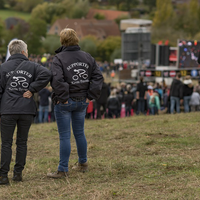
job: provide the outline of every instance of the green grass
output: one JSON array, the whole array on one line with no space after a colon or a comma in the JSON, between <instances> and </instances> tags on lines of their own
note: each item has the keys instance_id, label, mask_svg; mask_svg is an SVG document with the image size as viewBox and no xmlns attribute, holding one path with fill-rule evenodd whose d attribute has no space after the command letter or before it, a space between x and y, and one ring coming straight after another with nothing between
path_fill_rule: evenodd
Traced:
<instances>
[{"instance_id":1,"label":"green grass","mask_svg":"<svg viewBox=\"0 0 200 200\"><path fill-rule=\"evenodd\" d=\"M30 19L31 15L29 13L25 13L11 10L0 10L0 19L4 20L10 17L14 17L21 18L26 21L28 21Z\"/></svg>"},{"instance_id":2,"label":"green grass","mask_svg":"<svg viewBox=\"0 0 200 200\"><path fill-rule=\"evenodd\" d=\"M134 116L129 118L96 120L86 120L85 129L88 145L88 150L89 172L85 173L81 173L71 169L77 160L77 155L74 137L72 136L71 140L72 148L69 165L69 169L70 177L62 180L53 180L46 177L47 171L56 171L59 160L59 141L56 123L40 124L33 124L30 130L28 145L27 163L23 172L23 182L19 183L15 183L10 179L10 186L1 186L1 199L60 199L75 199L79 200L86 199L91 200L118 199L116 200L126 199L130 200L139 199L150 200L159 199L200 199L200 136L199 132L200 112L196 113L170 115L148 116ZM9 178L12 179L12 173L15 157L15 144L13 144L13 153Z\"/></svg>"}]
</instances>

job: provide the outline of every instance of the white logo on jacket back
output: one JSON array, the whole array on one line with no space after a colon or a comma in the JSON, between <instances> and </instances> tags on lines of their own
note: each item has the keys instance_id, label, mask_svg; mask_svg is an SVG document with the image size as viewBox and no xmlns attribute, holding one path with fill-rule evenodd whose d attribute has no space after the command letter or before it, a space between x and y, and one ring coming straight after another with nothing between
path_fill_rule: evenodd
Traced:
<instances>
[{"instance_id":1,"label":"white logo on jacket back","mask_svg":"<svg viewBox=\"0 0 200 200\"><path fill-rule=\"evenodd\" d=\"M27 88L29 87L29 83L28 78L29 80L32 76L33 75L28 72L24 70L17 70L15 75L11 78L9 90L21 91L25 91L29 90ZM6 77L9 78L13 72L13 71L6 73Z\"/></svg>"},{"instance_id":2,"label":"white logo on jacket back","mask_svg":"<svg viewBox=\"0 0 200 200\"><path fill-rule=\"evenodd\" d=\"M74 63L67 67L67 70L70 71L71 71L72 77L72 78L71 84L78 84L82 83L89 82L88 77L88 73L87 69L89 68L89 65L85 63L79 62L75 63ZM80 68L77 68L78 67Z\"/></svg>"},{"instance_id":3,"label":"white logo on jacket back","mask_svg":"<svg viewBox=\"0 0 200 200\"><path fill-rule=\"evenodd\" d=\"M14 76L13 79L14 81L9 84L13 87L17 87L18 85L24 87L22 88L27 88L29 85L30 84L25 81L28 80L24 77L18 76L19 77Z\"/></svg>"},{"instance_id":4,"label":"white logo on jacket back","mask_svg":"<svg viewBox=\"0 0 200 200\"><path fill-rule=\"evenodd\" d=\"M88 75L86 74L86 70L80 69L74 69L75 74L76 73L72 78L75 82L76 81L80 78L78 77L81 77L84 79L87 79Z\"/></svg>"}]
</instances>

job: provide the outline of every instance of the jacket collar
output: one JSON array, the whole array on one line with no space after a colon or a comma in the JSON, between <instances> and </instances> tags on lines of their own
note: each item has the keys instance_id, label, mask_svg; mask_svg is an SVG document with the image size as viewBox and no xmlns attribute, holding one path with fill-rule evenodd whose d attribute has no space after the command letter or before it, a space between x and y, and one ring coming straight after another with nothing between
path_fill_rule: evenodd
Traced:
<instances>
[{"instance_id":1,"label":"jacket collar","mask_svg":"<svg viewBox=\"0 0 200 200\"><path fill-rule=\"evenodd\" d=\"M71 46L65 47L67 46L62 46L55 51L55 53L58 53L66 51L76 51L80 50L80 48L77 44L76 46Z\"/></svg>"},{"instance_id":2,"label":"jacket collar","mask_svg":"<svg viewBox=\"0 0 200 200\"><path fill-rule=\"evenodd\" d=\"M8 60L8 61L16 59L29 60L25 55L21 54L14 54L10 56Z\"/></svg>"}]
</instances>

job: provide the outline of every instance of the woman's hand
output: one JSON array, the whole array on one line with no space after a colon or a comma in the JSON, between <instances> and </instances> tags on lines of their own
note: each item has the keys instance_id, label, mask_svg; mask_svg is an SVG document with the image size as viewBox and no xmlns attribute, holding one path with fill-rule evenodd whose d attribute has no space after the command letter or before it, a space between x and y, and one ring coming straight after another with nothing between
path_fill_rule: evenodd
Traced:
<instances>
[{"instance_id":1,"label":"woman's hand","mask_svg":"<svg viewBox=\"0 0 200 200\"><path fill-rule=\"evenodd\" d=\"M31 98L33 95L29 90L25 92L24 91L23 96L25 98Z\"/></svg>"}]
</instances>

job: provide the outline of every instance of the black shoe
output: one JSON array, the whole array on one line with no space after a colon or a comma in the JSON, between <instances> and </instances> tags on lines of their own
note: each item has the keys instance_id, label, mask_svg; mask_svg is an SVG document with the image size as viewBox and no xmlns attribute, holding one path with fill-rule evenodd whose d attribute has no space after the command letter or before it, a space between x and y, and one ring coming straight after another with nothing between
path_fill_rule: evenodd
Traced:
<instances>
[{"instance_id":1,"label":"black shoe","mask_svg":"<svg viewBox=\"0 0 200 200\"><path fill-rule=\"evenodd\" d=\"M14 172L14 174L12 180L15 181L19 182L22 181L22 173L20 172Z\"/></svg>"},{"instance_id":2,"label":"black shoe","mask_svg":"<svg viewBox=\"0 0 200 200\"><path fill-rule=\"evenodd\" d=\"M8 185L9 184L9 180L7 176L0 176L0 185Z\"/></svg>"}]
</instances>

